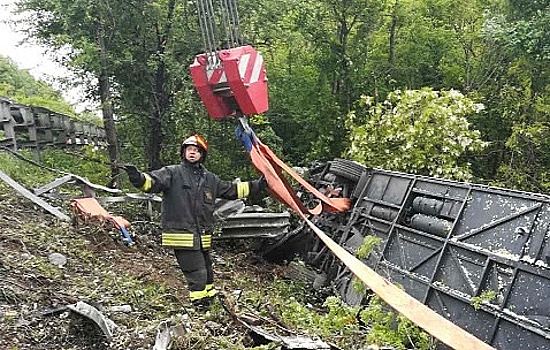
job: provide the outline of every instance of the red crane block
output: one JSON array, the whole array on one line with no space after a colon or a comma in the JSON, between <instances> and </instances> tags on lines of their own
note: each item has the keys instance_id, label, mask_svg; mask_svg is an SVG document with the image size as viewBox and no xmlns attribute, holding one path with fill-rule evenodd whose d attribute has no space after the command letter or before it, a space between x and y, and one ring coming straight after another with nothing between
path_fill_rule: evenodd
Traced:
<instances>
[{"instance_id":1,"label":"red crane block","mask_svg":"<svg viewBox=\"0 0 550 350\"><path fill-rule=\"evenodd\" d=\"M223 50L216 53L219 59L219 64L210 64L208 58L215 53L205 53L196 56L194 63L189 67L196 89L204 104L210 116L215 119L219 119L234 115L237 109L245 115L262 113L268 110L268 95L266 71L262 55L249 45Z\"/></svg>"}]
</instances>

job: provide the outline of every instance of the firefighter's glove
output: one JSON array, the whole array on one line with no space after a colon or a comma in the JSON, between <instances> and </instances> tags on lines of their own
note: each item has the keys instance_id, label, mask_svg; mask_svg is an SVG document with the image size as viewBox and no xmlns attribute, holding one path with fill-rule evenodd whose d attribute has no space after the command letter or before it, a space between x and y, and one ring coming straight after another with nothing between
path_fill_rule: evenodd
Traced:
<instances>
[{"instance_id":1,"label":"firefighter's glove","mask_svg":"<svg viewBox=\"0 0 550 350\"><path fill-rule=\"evenodd\" d=\"M263 175L257 180L258 182L258 187L260 191L261 191L265 190L268 186L267 180L266 179L264 175Z\"/></svg>"},{"instance_id":2,"label":"firefighter's glove","mask_svg":"<svg viewBox=\"0 0 550 350\"><path fill-rule=\"evenodd\" d=\"M125 165L123 168L127 173L130 181L135 187L140 188L142 187L145 182L145 176L133 165Z\"/></svg>"}]
</instances>

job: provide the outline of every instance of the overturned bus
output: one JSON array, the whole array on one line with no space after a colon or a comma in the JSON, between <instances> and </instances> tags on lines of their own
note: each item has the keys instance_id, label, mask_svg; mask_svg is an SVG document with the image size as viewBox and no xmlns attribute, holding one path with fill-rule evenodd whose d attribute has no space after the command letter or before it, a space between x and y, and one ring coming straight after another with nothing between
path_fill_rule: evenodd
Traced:
<instances>
[{"instance_id":1,"label":"overturned bus","mask_svg":"<svg viewBox=\"0 0 550 350\"><path fill-rule=\"evenodd\" d=\"M362 262L394 284L401 286L408 294L449 320L497 349L550 349L550 245L549 240L550 218L550 196L474 184L368 168L349 160L337 159L311 168L309 179L320 191L352 198L352 210L343 214L326 213L314 218L315 224L334 240L351 253L355 253L367 238L375 238L378 243L375 248ZM328 285L349 304L356 305L366 302L366 296L356 291L352 286L353 274L304 224L293 228L266 249L265 256L272 259L290 258L295 253L318 272L315 283Z\"/></svg>"}]
</instances>

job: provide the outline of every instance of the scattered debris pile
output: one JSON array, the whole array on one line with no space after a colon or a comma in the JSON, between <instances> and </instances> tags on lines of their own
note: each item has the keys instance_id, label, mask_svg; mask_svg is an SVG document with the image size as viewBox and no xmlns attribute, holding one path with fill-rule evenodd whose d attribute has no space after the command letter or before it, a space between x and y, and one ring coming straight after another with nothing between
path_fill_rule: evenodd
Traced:
<instances>
[{"instance_id":1,"label":"scattered debris pile","mask_svg":"<svg viewBox=\"0 0 550 350\"><path fill-rule=\"evenodd\" d=\"M127 246L112 225L72 225L45 212L42 207L18 195L4 184L0 185L0 348L12 349L157 349L224 349L249 348L269 343L271 349L339 349L336 345L328 345L317 336L294 330L291 326L283 324L276 308L272 307L269 312L256 311L255 307L266 308L267 294L273 284L286 280L286 267L266 263L249 250L235 251L218 250L213 254L218 287L224 297L208 310L197 310L188 302L186 287L174 257L158 243L158 228L153 224L131 220L136 245ZM291 300L313 300L301 284L297 284Z\"/></svg>"}]
</instances>

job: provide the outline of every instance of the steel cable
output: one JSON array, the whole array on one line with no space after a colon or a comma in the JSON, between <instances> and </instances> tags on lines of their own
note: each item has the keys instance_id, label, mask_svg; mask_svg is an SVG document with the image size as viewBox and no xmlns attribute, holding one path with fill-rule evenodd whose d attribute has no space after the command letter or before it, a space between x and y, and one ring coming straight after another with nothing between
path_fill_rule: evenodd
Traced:
<instances>
[{"instance_id":1,"label":"steel cable","mask_svg":"<svg viewBox=\"0 0 550 350\"><path fill-rule=\"evenodd\" d=\"M225 37L227 48L231 48L232 46L232 37L233 37L231 28L230 23L229 12L227 8L227 4L226 0L222 0L221 4L220 5L220 10L222 22L221 24Z\"/></svg>"},{"instance_id":2,"label":"steel cable","mask_svg":"<svg viewBox=\"0 0 550 350\"><path fill-rule=\"evenodd\" d=\"M208 30L209 35L211 44L209 51L209 61L213 66L217 66L219 62L218 61L217 53L219 50L219 45L218 40L216 34L217 28L215 20L215 13L213 4L213 0L206 0L207 10L205 18L207 18Z\"/></svg>"},{"instance_id":3,"label":"steel cable","mask_svg":"<svg viewBox=\"0 0 550 350\"><path fill-rule=\"evenodd\" d=\"M207 50L209 49L209 45L207 43L207 39L205 33L206 29L205 16L204 11L201 0L197 0L196 3L197 7L197 11L199 26L200 32L201 30L201 35L203 42L204 49Z\"/></svg>"},{"instance_id":4,"label":"steel cable","mask_svg":"<svg viewBox=\"0 0 550 350\"><path fill-rule=\"evenodd\" d=\"M232 20L234 30L235 42L236 45L243 45L242 32L241 34L240 26L240 22L237 4L236 5L236 0L227 0L230 2L230 6L228 6L228 7L230 11L230 17Z\"/></svg>"},{"instance_id":5,"label":"steel cable","mask_svg":"<svg viewBox=\"0 0 550 350\"><path fill-rule=\"evenodd\" d=\"M218 56L218 51L222 49L220 39L222 39L227 48L233 48L242 45L243 41L241 36L240 23L236 0L221 0L218 2L219 8L215 8L214 0L196 0L197 9L199 24L203 41L204 48L206 52L209 68L217 66L221 63ZM217 9L220 17L218 24L216 14ZM219 39L220 31L223 33L223 37Z\"/></svg>"}]
</instances>

